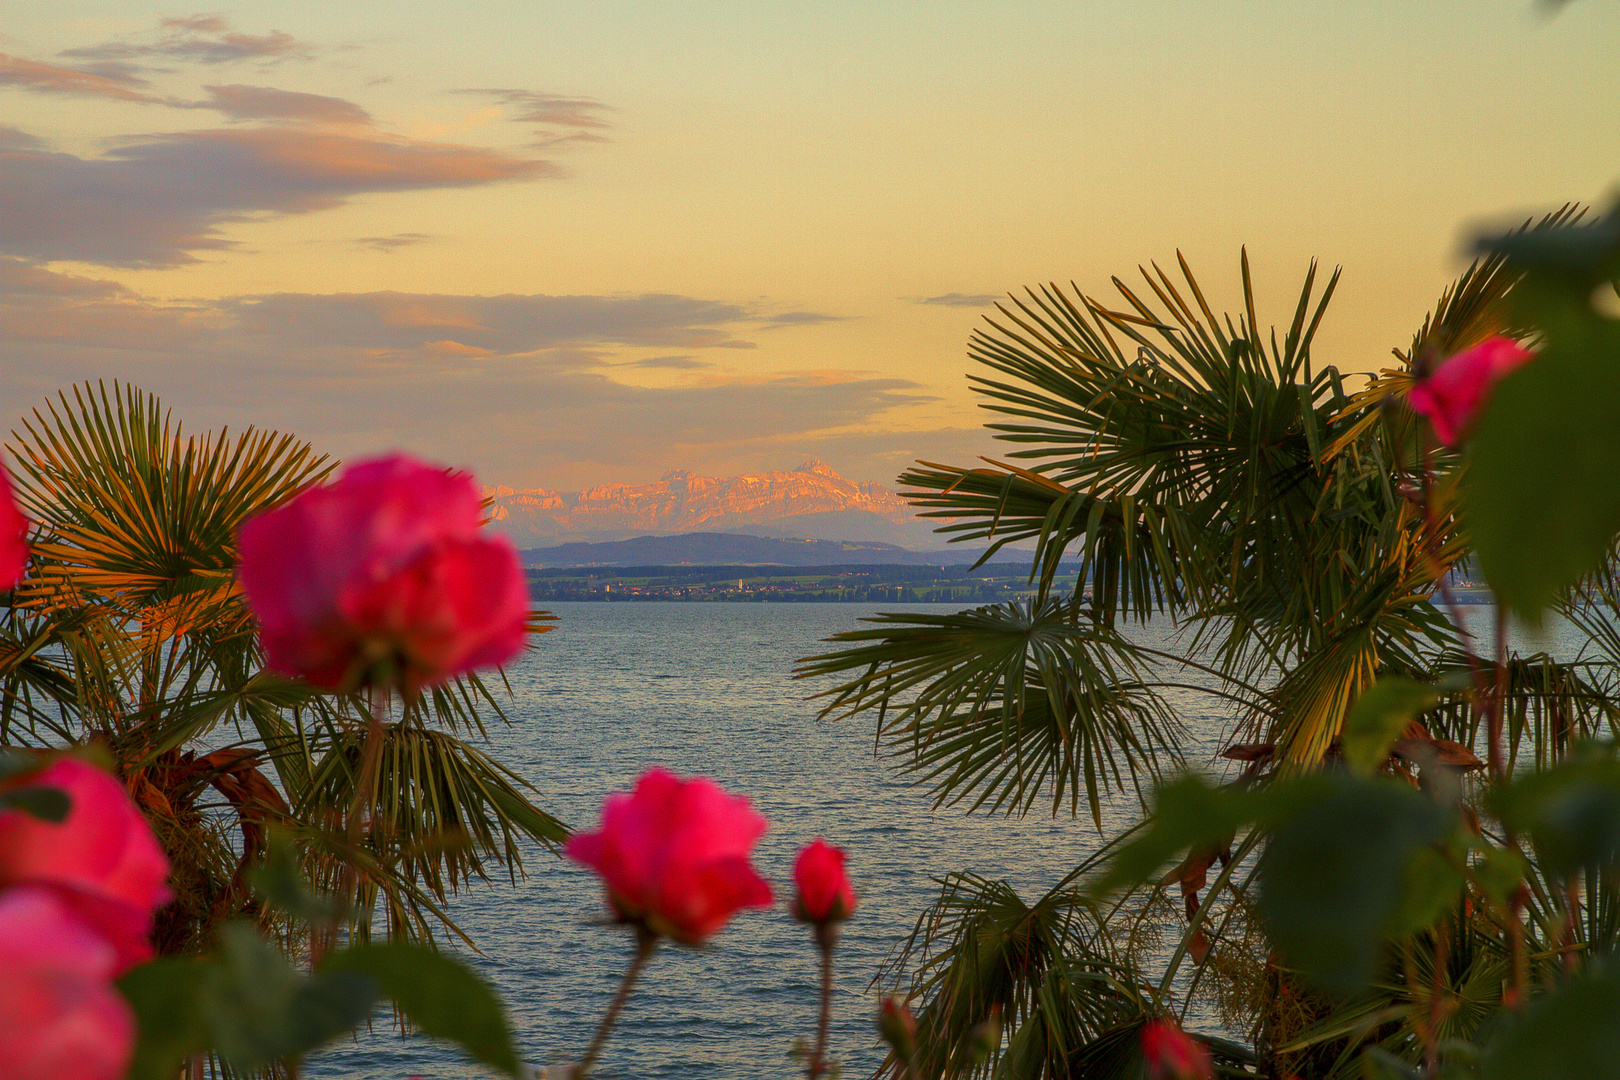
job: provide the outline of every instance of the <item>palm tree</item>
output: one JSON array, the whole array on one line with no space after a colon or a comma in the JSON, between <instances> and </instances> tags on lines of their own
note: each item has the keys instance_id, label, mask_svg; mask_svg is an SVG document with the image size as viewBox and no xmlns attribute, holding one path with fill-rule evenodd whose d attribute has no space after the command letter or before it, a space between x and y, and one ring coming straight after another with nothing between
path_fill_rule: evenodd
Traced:
<instances>
[{"instance_id":1,"label":"palm tree","mask_svg":"<svg viewBox=\"0 0 1620 1080\"><path fill-rule=\"evenodd\" d=\"M1053 813L1085 803L1099 831L1101 799L1129 788L1148 806L1143 784L1180 760L1184 733L1158 694L1168 686L1200 688L1227 712L1226 757L1247 763L1235 783L1247 786L1332 765L1350 709L1377 680L1401 677L1447 687L1411 726L1383 770L1428 784L1420 760L1472 767L1492 710L1467 640L1448 616L1451 582L1466 565L1469 544L1457 511L1461 457L1431 445L1401 401L1416 371L1493 334L1520 336L1507 301L1518 276L1496 255L1479 260L1446 293L1394 366L1354 392L1334 367L1312 365L1311 347L1338 280L1310 267L1282 332L1261 323L1246 251L1241 260L1241 311L1217 317L1189 266L1143 269L1144 290L1115 279L1113 303L1050 284L1001 306L968 347L984 372L970 378L1007 453L967 468L922 462L899 478L908 498L952 540L987 544L986 560L1009 544L1032 542L1030 600L941 616L890 613L832 639L838 649L801 662L800 677L834 677L822 714L838 720L870 712L897 764L946 801L1022 815L1047 794ZM1375 1019L1441 984L1466 1006L1449 1015L1450 1033L1471 1038L1501 995L1506 918L1428 943L1427 970L1393 961L1370 1012L1347 1018L1277 965L1252 902L1252 879L1265 831L1247 828L1111 902L1085 948L1056 946L1082 964L1108 940L1133 941L1175 887L1187 912L1160 975L1149 979L1140 952L1121 959L1142 999L1163 1010L1177 986L1220 1009L1229 1027L1249 1032L1261 1072L1352 1075L1357 1048L1370 1041L1412 1060L1413 1029ZM1592 635L1593 649L1573 663L1544 656L1503 658L1509 755L1536 768L1558 762L1577 739L1615 730L1620 645L1606 616L1571 603L1562 609ZM955 929L945 944L913 938L898 958L930 1014L964 1008L952 988L976 980L975 922L960 917L965 879L952 878L924 922ZM1612 914L1581 928L1567 925L1555 877L1538 869L1531 877L1532 950L1617 939ZM1075 1075L1130 1019L1056 1055L1016 1057L1029 1040L1015 1027L1005 1053L963 1071L1030 1078ZM1180 626L1183 649L1172 654L1133 643L1125 628L1152 617ZM1036 995L1061 964L1049 956L1006 977ZM983 917L1007 902L1000 883L973 883ZM1065 595L1055 584L1062 559L1078 561L1077 586ZM1096 894L1076 888L1044 903L1095 904ZM982 1023L991 1002L984 995L956 1024ZM1594 874L1586 884L1607 898L1615 882ZM1613 912L1612 897L1585 910ZM1028 1007L1007 1017L1033 1024Z\"/></svg>"},{"instance_id":2,"label":"palm tree","mask_svg":"<svg viewBox=\"0 0 1620 1080\"><path fill-rule=\"evenodd\" d=\"M36 747L91 743L107 755L151 821L173 862L176 901L160 913L156 939L162 953L187 953L205 949L220 921L240 914L270 919L247 881L272 839L291 846L314 881L331 892L348 883L353 933L364 941L380 907L388 934L431 941L436 926L460 934L444 908L447 896L498 863L519 874L523 838L550 846L567 836L563 825L531 802L527 783L462 737L483 731L480 707L504 719L499 703L482 680L465 677L397 710L388 722L374 787L355 800L368 703L360 696L328 694L268 672L234 573L236 532L243 519L323 480L336 465L290 435L256 431L189 436L150 394L117 386L75 386L25 419L6 448L15 463L19 501L37 525L29 571L0 615L0 743ZM357 846L339 825L356 804L371 827ZM539 612L530 631L550 629Z\"/></svg>"}]
</instances>

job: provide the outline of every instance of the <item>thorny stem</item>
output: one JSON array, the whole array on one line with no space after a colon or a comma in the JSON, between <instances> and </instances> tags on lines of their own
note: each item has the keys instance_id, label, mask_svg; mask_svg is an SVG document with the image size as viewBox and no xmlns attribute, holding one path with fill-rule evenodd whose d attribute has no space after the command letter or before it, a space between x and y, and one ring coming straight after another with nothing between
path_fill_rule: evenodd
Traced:
<instances>
[{"instance_id":1,"label":"thorny stem","mask_svg":"<svg viewBox=\"0 0 1620 1080\"><path fill-rule=\"evenodd\" d=\"M655 949L659 935L643 927L637 927L637 948L616 995L597 1030L581 1061L572 1074L573 1080L585 1080L600 1054L628 999L638 976Z\"/></svg>"},{"instance_id":2,"label":"thorny stem","mask_svg":"<svg viewBox=\"0 0 1620 1080\"><path fill-rule=\"evenodd\" d=\"M1425 436L1422 441L1422 467L1419 477L1421 483L1420 504L1424 514L1427 542L1420 547L1419 554L1434 578L1438 592L1453 624L1464 638L1464 652L1476 690L1482 699L1487 698L1488 686L1485 669L1473 645L1461 607L1446 578L1446 573L1435 550L1439 544L1441 535L1440 522L1434 506L1433 489L1432 447Z\"/></svg>"},{"instance_id":3,"label":"thorny stem","mask_svg":"<svg viewBox=\"0 0 1620 1080\"><path fill-rule=\"evenodd\" d=\"M815 928L815 939L822 959L822 971L818 1033L808 1065L808 1080L817 1080L825 1070L825 1058L829 1033L833 980L832 952L838 937L838 929L835 922L819 923Z\"/></svg>"},{"instance_id":4,"label":"thorny stem","mask_svg":"<svg viewBox=\"0 0 1620 1080\"><path fill-rule=\"evenodd\" d=\"M1477 693L1483 698L1488 734L1488 770L1493 784L1507 780L1501 741L1508 688L1506 611L1499 605L1496 612L1495 639L1494 686L1486 682L1485 669L1470 640L1465 640L1465 652ZM1468 638L1460 608L1446 581L1433 546L1439 542L1438 518L1433 508L1431 449L1425 438L1422 451L1421 502L1431 539L1419 552L1434 573L1438 590L1456 627ZM1510 1007L1520 1007L1528 998L1528 964L1522 915L1529 891L1522 882L1510 898L1508 925L1512 963L1513 982L1508 994ZM1510 828L1505 835L1506 845L1516 851L1519 847L1516 835Z\"/></svg>"},{"instance_id":5,"label":"thorny stem","mask_svg":"<svg viewBox=\"0 0 1620 1080\"><path fill-rule=\"evenodd\" d=\"M1504 721L1508 678L1506 637L1507 629L1506 611L1499 606L1496 615L1495 669L1496 679L1494 691L1487 700L1489 739L1490 771L1493 783L1505 783L1507 779L1501 744ZM1527 1002L1529 994L1528 958L1523 921L1523 911L1528 898L1528 888L1522 881L1513 893L1510 904L1509 928L1513 971L1513 1007L1521 1007ZM1518 839L1513 829L1507 827L1504 838L1509 847L1519 850Z\"/></svg>"},{"instance_id":6,"label":"thorny stem","mask_svg":"<svg viewBox=\"0 0 1620 1080\"><path fill-rule=\"evenodd\" d=\"M1501 740L1504 725L1505 701L1508 677L1506 661L1506 636L1507 626L1505 609L1498 605L1495 622L1496 650L1495 672L1496 676L1494 691L1487 699L1486 705L1488 718L1490 769L1493 781L1500 782L1506 780Z\"/></svg>"},{"instance_id":7,"label":"thorny stem","mask_svg":"<svg viewBox=\"0 0 1620 1080\"><path fill-rule=\"evenodd\" d=\"M1565 972L1573 972L1576 966L1576 952L1575 930L1579 909L1579 891L1580 875L1576 873L1567 880L1561 894L1563 913L1559 936L1559 949Z\"/></svg>"}]
</instances>

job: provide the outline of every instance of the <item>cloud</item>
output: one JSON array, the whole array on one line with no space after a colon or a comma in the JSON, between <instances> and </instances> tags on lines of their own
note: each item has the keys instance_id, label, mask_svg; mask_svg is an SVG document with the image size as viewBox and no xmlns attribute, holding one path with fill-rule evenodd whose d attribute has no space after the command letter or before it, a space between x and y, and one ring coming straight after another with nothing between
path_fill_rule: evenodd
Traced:
<instances>
[{"instance_id":1,"label":"cloud","mask_svg":"<svg viewBox=\"0 0 1620 1080\"><path fill-rule=\"evenodd\" d=\"M257 425L296 433L347 458L397 447L476 469L492 482L577 487L606 480L647 478L681 465L725 474L741 468L774 467L825 432L883 425L891 412L931 400L915 383L864 372L804 371L725 375L711 370L673 386L643 387L617 382L610 363L693 372L704 365L690 350L717 345L759 321L754 310L687 296L463 296L392 293L337 295L281 294L188 304L158 304L112 283L57 273L16 260L0 260L0 351L19 360L0 373L0 400L16 415L76 379L119 378L156 392L192 427ZM674 345L679 350L639 360L620 359L627 350Z\"/></svg>"},{"instance_id":2,"label":"cloud","mask_svg":"<svg viewBox=\"0 0 1620 1080\"><path fill-rule=\"evenodd\" d=\"M220 33L228 30L228 25L223 16L216 14L196 14L188 16L173 16L160 19L159 25L163 27L192 30L205 33Z\"/></svg>"},{"instance_id":3,"label":"cloud","mask_svg":"<svg viewBox=\"0 0 1620 1080\"><path fill-rule=\"evenodd\" d=\"M953 292L938 296L922 299L914 299L913 302L924 305L932 305L956 307L989 307L1004 298L998 294L965 294Z\"/></svg>"},{"instance_id":4,"label":"cloud","mask_svg":"<svg viewBox=\"0 0 1620 1080\"><path fill-rule=\"evenodd\" d=\"M567 146L576 143L604 143L612 141L605 137L590 132L576 131L566 134L561 134L536 140L528 144L528 149L543 150L549 150Z\"/></svg>"},{"instance_id":5,"label":"cloud","mask_svg":"<svg viewBox=\"0 0 1620 1080\"><path fill-rule=\"evenodd\" d=\"M339 98L251 85L204 85L209 95L208 101L198 103L197 107L214 109L234 120L276 120L315 124L369 126L373 118L360 106Z\"/></svg>"},{"instance_id":6,"label":"cloud","mask_svg":"<svg viewBox=\"0 0 1620 1080\"><path fill-rule=\"evenodd\" d=\"M0 126L0 152L11 150L34 151L44 150L47 146L44 140L15 128Z\"/></svg>"},{"instance_id":7,"label":"cloud","mask_svg":"<svg viewBox=\"0 0 1620 1080\"><path fill-rule=\"evenodd\" d=\"M622 366L647 369L688 370L696 370L710 368L715 365L686 355L671 355L645 358L627 362Z\"/></svg>"},{"instance_id":8,"label":"cloud","mask_svg":"<svg viewBox=\"0 0 1620 1080\"><path fill-rule=\"evenodd\" d=\"M495 297L379 292L360 294L275 294L230 300L223 305L249 334L273 336L287 345L305 348L343 347L369 350L372 356L404 354L448 341L509 356L573 346L666 347L685 348L726 347L736 340L728 325L749 321L752 313L738 306L674 295L604 296L507 295Z\"/></svg>"},{"instance_id":9,"label":"cloud","mask_svg":"<svg viewBox=\"0 0 1620 1080\"><path fill-rule=\"evenodd\" d=\"M337 206L357 194L471 186L556 174L552 163L469 146L320 130L271 127L193 131L148 137L94 160L22 146L0 154L7 180L0 188L0 252L40 260L69 260L116 267L166 266L196 261L195 253L231 247L219 230L225 224L267 214L300 214Z\"/></svg>"},{"instance_id":10,"label":"cloud","mask_svg":"<svg viewBox=\"0 0 1620 1080\"><path fill-rule=\"evenodd\" d=\"M148 83L136 76L132 65L111 63L75 68L44 63L0 53L0 84L45 93L100 97L133 102L156 103L162 100L139 89Z\"/></svg>"},{"instance_id":11,"label":"cloud","mask_svg":"<svg viewBox=\"0 0 1620 1080\"><path fill-rule=\"evenodd\" d=\"M102 356L105 349L123 355L193 348L209 340L224 321L217 312L195 306L153 304L116 282L50 271L18 259L0 258L0 348L9 356L27 358L66 346L77 356L87 359ZM54 379L60 374L48 364L30 373L41 379ZM0 396L13 400L10 390Z\"/></svg>"},{"instance_id":12,"label":"cloud","mask_svg":"<svg viewBox=\"0 0 1620 1080\"><path fill-rule=\"evenodd\" d=\"M432 238L431 234L411 232L404 232L387 236L355 238L354 243L358 246L389 254L400 248L424 242Z\"/></svg>"},{"instance_id":13,"label":"cloud","mask_svg":"<svg viewBox=\"0 0 1620 1080\"><path fill-rule=\"evenodd\" d=\"M65 50L59 55L94 60L127 60L157 58L212 65L250 60L276 62L290 58L309 58L316 52L311 45L279 30L257 35L232 30L227 20L217 14L162 18L155 40L141 41L121 40Z\"/></svg>"},{"instance_id":14,"label":"cloud","mask_svg":"<svg viewBox=\"0 0 1620 1080\"><path fill-rule=\"evenodd\" d=\"M814 325L836 321L843 321L845 317L806 311L794 311L766 317L766 329L771 329L791 326Z\"/></svg>"},{"instance_id":15,"label":"cloud","mask_svg":"<svg viewBox=\"0 0 1620 1080\"><path fill-rule=\"evenodd\" d=\"M512 106L520 111L509 119L521 123L531 123L576 129L603 129L611 126L599 113L612 111L610 107L594 99L518 89L469 89L460 92L493 96L505 105Z\"/></svg>"},{"instance_id":16,"label":"cloud","mask_svg":"<svg viewBox=\"0 0 1620 1080\"><path fill-rule=\"evenodd\" d=\"M92 297L101 299L135 295L117 282L49 271L18 259L0 257L0 297L14 301L20 298L45 297Z\"/></svg>"},{"instance_id":17,"label":"cloud","mask_svg":"<svg viewBox=\"0 0 1620 1080\"><path fill-rule=\"evenodd\" d=\"M998 441L983 427L948 426L900 431L889 428L825 435L815 445L815 453L842 472L856 467L841 463L860 462L862 476L877 479L892 487L900 474L920 460L962 467L982 466L981 455L1004 461L1011 447L1007 443Z\"/></svg>"}]
</instances>

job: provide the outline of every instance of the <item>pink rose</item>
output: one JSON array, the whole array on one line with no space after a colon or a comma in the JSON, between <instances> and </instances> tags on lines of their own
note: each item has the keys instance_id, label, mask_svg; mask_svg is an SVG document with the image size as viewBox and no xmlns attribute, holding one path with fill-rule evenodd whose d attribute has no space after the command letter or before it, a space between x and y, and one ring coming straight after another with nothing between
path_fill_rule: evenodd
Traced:
<instances>
[{"instance_id":1,"label":"pink rose","mask_svg":"<svg viewBox=\"0 0 1620 1080\"><path fill-rule=\"evenodd\" d=\"M68 816L62 822L47 822L19 810L0 811L0 886L39 885L56 891L59 903L95 929L116 949L119 971L152 955L148 940L155 912L172 897L165 884L170 864L145 819L120 782L102 770L74 758L62 758L27 780L28 785L60 789L72 801Z\"/></svg>"},{"instance_id":2,"label":"pink rose","mask_svg":"<svg viewBox=\"0 0 1620 1080\"><path fill-rule=\"evenodd\" d=\"M27 561L28 549L25 539L29 523L19 510L14 501L9 477L4 468L0 466L0 591L9 590L23 575Z\"/></svg>"},{"instance_id":3,"label":"pink rose","mask_svg":"<svg viewBox=\"0 0 1620 1080\"><path fill-rule=\"evenodd\" d=\"M1522 349L1513 341L1499 336L1490 338L1445 360L1411 390L1408 400L1413 409L1429 419L1440 441L1449 446L1457 445L1487 397L1495 382L1533 358L1535 354Z\"/></svg>"},{"instance_id":4,"label":"pink rose","mask_svg":"<svg viewBox=\"0 0 1620 1080\"><path fill-rule=\"evenodd\" d=\"M608 902L619 919L687 944L697 944L717 932L739 908L770 905L772 898L770 887L748 863L749 852L769 823L749 806L747 798L729 795L711 779L699 777L684 781L657 766L643 773L633 793L612 793L604 802L601 827L598 832L576 834L564 848L567 856L595 870L605 881Z\"/></svg>"},{"instance_id":5,"label":"pink rose","mask_svg":"<svg viewBox=\"0 0 1620 1080\"><path fill-rule=\"evenodd\" d=\"M1189 1036L1173 1021L1166 1019L1156 1019L1145 1025L1142 1034L1142 1048L1149 1080L1212 1080L1215 1072L1209 1048L1202 1042Z\"/></svg>"},{"instance_id":6,"label":"pink rose","mask_svg":"<svg viewBox=\"0 0 1620 1080\"><path fill-rule=\"evenodd\" d=\"M240 531L240 581L258 623L270 668L332 689L370 678L385 663L410 691L479 667L504 663L521 651L529 609L527 585L515 550L507 539L482 535L480 499L472 480L399 455L353 464L334 484L310 490L244 523Z\"/></svg>"},{"instance_id":7,"label":"pink rose","mask_svg":"<svg viewBox=\"0 0 1620 1080\"><path fill-rule=\"evenodd\" d=\"M847 919L856 909L857 898L844 869L845 853L819 837L799 852L794 864L794 876L797 893L793 909L794 916L803 921L821 924Z\"/></svg>"},{"instance_id":8,"label":"pink rose","mask_svg":"<svg viewBox=\"0 0 1620 1080\"><path fill-rule=\"evenodd\" d=\"M129 1005L110 982L118 970L116 950L60 903L56 894L47 888L21 887L0 892L0 1064L0 1071L11 1080L117 1080L125 1074L133 1053L136 1026Z\"/></svg>"}]
</instances>

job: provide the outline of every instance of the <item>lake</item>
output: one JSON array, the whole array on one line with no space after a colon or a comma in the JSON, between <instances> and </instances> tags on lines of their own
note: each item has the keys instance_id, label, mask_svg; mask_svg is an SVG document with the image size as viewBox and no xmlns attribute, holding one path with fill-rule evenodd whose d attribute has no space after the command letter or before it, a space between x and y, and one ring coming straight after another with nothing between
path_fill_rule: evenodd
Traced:
<instances>
[{"instance_id":1,"label":"lake","mask_svg":"<svg viewBox=\"0 0 1620 1080\"><path fill-rule=\"evenodd\" d=\"M630 788L648 764L713 777L729 791L747 795L772 824L753 861L784 902L791 894L791 867L796 850L818 835L845 849L860 903L840 942L830 1054L851 1078L869 1075L881 1059L872 1019L882 993L868 984L938 891L932 878L958 869L1007 880L1029 900L1039 896L1100 844L1091 820L1034 813L1021 820L944 808L873 754L874 719L822 722L807 695L832 684L791 679L796 660L828 649L821 641L877 609L851 604L549 603L562 622L511 670L511 725L491 724L489 752L537 787L536 803L577 828L594 829L604 795ZM819 971L808 928L793 921L780 904L774 910L743 912L703 950L661 946L632 998L595 1074L632 1080L792 1076L794 1039L814 1036ZM527 878L512 887L503 875L452 900L451 913L486 953L471 960L507 1002L522 1057L535 1065L580 1055L615 990L630 953L630 932L607 922L598 878L538 847L525 855ZM473 1077L487 1074L440 1043L391 1033L385 1013L373 1033L311 1057L307 1073L319 1077ZM1180 689L1165 694L1193 734L1187 759L1207 767L1221 745L1230 718L1215 698ZM1103 823L1110 834L1131 823L1138 810L1129 798L1110 803ZM1131 632L1143 645L1168 645L1171 628L1156 624ZM1216 1030L1212 1017L1190 1016L1189 1027ZM1485 608L1470 617L1488 626Z\"/></svg>"}]
</instances>

